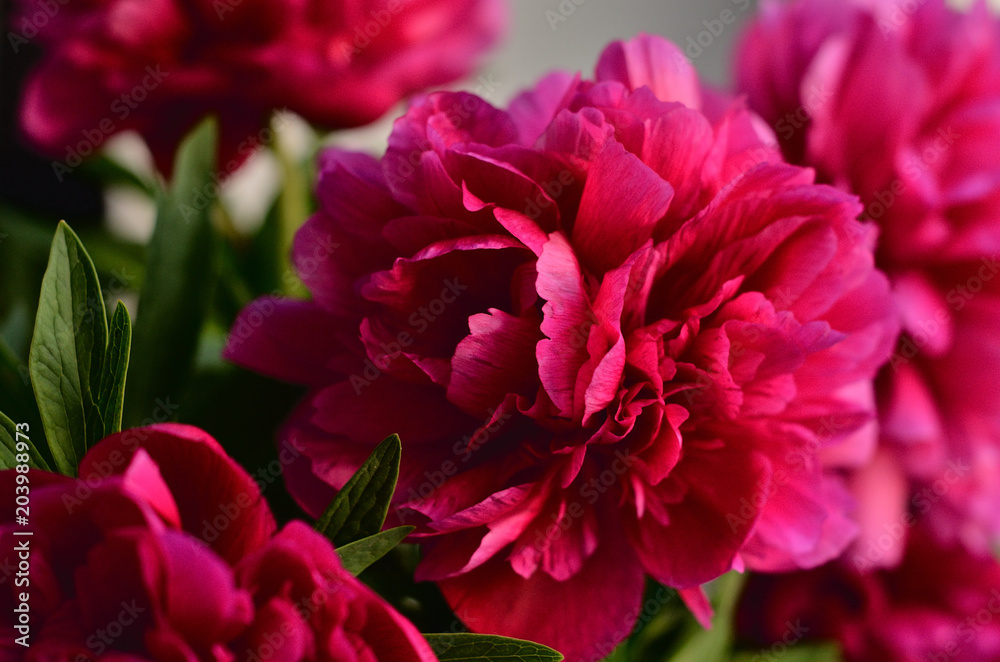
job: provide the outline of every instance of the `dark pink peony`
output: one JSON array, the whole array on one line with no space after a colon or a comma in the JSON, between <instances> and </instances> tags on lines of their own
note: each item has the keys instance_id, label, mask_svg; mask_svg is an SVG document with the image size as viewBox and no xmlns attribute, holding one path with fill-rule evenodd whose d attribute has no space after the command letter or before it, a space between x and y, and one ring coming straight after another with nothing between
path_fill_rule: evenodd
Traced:
<instances>
[{"instance_id":1,"label":"dark pink peony","mask_svg":"<svg viewBox=\"0 0 1000 662\"><path fill-rule=\"evenodd\" d=\"M241 0L78 0L56 4L54 0L20 0L20 12L11 23L12 35L33 37L35 28L47 54L26 83L20 118L27 137L39 148L73 167L110 135L128 129L139 131L149 144L165 173L179 141L204 115L215 113L221 118L221 162L229 171L269 138L264 128L272 109L287 108L322 126L335 128L360 125L375 120L406 95L420 89L449 82L469 72L484 49L496 40L504 22L503 0L270 0L264 3Z\"/></svg>"},{"instance_id":2,"label":"dark pink peony","mask_svg":"<svg viewBox=\"0 0 1000 662\"><path fill-rule=\"evenodd\" d=\"M737 627L744 644L765 650L761 660L801 641L838 640L847 662L993 662L1000 659L1000 565L993 557L973 555L958 543L942 543L936 535L919 526L910 536L901 563L894 569L859 573L851 563L835 562L814 570L783 575L754 575L748 580L738 613Z\"/></svg>"},{"instance_id":3,"label":"dark pink peony","mask_svg":"<svg viewBox=\"0 0 1000 662\"><path fill-rule=\"evenodd\" d=\"M967 14L949 7L944 0L901 2L882 0L840 3L800 0L787 4L769 3L744 39L738 60L738 80L752 107L772 124L790 161L814 167L820 179L861 196L867 217L882 226L876 261L891 279L904 333L891 360L877 380L884 458L858 479L869 513L865 515L869 540L884 534L886 522L897 521L906 510L929 515L932 529L947 539L959 538L976 551L987 550L1000 531L1000 405L996 376L1000 371L1000 277L1000 151L1000 23L980 1ZM900 545L878 559L889 564L899 559Z\"/></svg>"},{"instance_id":4,"label":"dark pink peony","mask_svg":"<svg viewBox=\"0 0 1000 662\"><path fill-rule=\"evenodd\" d=\"M0 594L5 616L0 631L0 660L79 662L84 660L258 662L267 658L291 662L320 659L431 662L435 659L423 638L384 602L343 570L329 542L300 523L292 523L275 536L274 520L254 480L233 462L210 436L190 426L166 424L129 430L105 439L84 456L77 480L43 472L29 472L31 537L15 535L28 529L15 523L9 511L0 526L6 564L16 569L19 545L28 540L31 567L29 587L8 580ZM14 610L22 590L29 590L30 648L19 646ZM13 503L18 473L0 471L0 488Z\"/></svg>"},{"instance_id":5,"label":"dark pink peony","mask_svg":"<svg viewBox=\"0 0 1000 662\"><path fill-rule=\"evenodd\" d=\"M297 661L302 660L334 660L348 662L403 661L434 662L436 658L428 645L411 624L343 568L329 541L302 522L291 522L261 549L247 558L237 569L239 584L252 592L257 610L254 624L243 637L237 651L243 653L248 661L269 659Z\"/></svg>"},{"instance_id":6,"label":"dark pink peony","mask_svg":"<svg viewBox=\"0 0 1000 662\"><path fill-rule=\"evenodd\" d=\"M834 471L864 461L873 443L871 377L890 350L896 331L886 280L872 268L873 229L855 221L861 209L854 198L814 183L811 171L785 165L765 143L766 133L742 106L703 92L694 72L678 49L664 40L645 36L607 48L592 82L557 72L502 111L469 94L443 93L421 98L396 124L384 159L333 151L323 154L318 189L320 210L296 236L295 260L314 302L261 299L243 312L230 337L227 356L247 367L313 388L282 434L304 453L288 486L308 509L316 513L386 433L399 432L405 448L395 511L400 521L417 524L424 555L418 578L435 581L469 628L539 641L561 650L571 662L602 657L629 632L639 610L645 575L681 590L706 615L698 586L734 568L787 569L817 565L839 554L854 536L849 493Z\"/></svg>"}]
</instances>

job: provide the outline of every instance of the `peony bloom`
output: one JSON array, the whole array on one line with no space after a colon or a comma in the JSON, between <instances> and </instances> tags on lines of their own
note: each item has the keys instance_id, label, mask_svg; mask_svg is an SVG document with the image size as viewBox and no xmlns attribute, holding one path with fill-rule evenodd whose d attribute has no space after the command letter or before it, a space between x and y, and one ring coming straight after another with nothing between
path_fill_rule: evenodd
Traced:
<instances>
[{"instance_id":1,"label":"peony bloom","mask_svg":"<svg viewBox=\"0 0 1000 662\"><path fill-rule=\"evenodd\" d=\"M734 568L787 569L817 565L841 553L856 531L847 516L852 500L834 470L864 461L871 449L872 375L889 353L896 331L886 281L872 266L873 229L858 223L857 199L814 183L811 171L782 164L742 105L704 94L692 68L672 43L645 36L606 49L592 81L557 72L501 110L470 94L440 93L421 98L396 124L384 159L333 150L322 155L317 193L321 209L297 235L294 257L314 302L261 299L244 311L232 330L226 355L246 367L313 388L282 432L284 441L303 451L288 487L315 514L384 435L398 431L405 446L395 511L401 522L417 524L424 555L417 577L436 581L458 615L471 629L541 641L575 661L603 657L633 627L647 574L683 593L706 616L698 586Z\"/></svg>"},{"instance_id":2,"label":"peony bloom","mask_svg":"<svg viewBox=\"0 0 1000 662\"><path fill-rule=\"evenodd\" d=\"M986 551L1000 530L1000 408L995 377L1000 368L996 338L1000 330L1000 222L1000 153L994 148L1000 138L1000 22L978 1L968 14L949 7L944 0L920 2L862 1L843 3L800 0L787 4L769 3L744 39L738 62L738 80L752 107L773 125L789 160L816 168L819 178L862 197L866 217L882 226L876 263L890 276L904 333L891 360L878 379L878 398L884 458L858 479L868 510L868 539L883 535L886 522L897 521L906 510L929 515L932 529L947 539L959 538L976 551ZM879 559L889 564L899 559L900 545Z\"/></svg>"},{"instance_id":3,"label":"peony bloom","mask_svg":"<svg viewBox=\"0 0 1000 662\"><path fill-rule=\"evenodd\" d=\"M323 126L334 128L361 125L375 120L406 95L423 88L449 82L471 71L482 51L496 40L504 21L502 0L358 0L245 2L241 0L155 0L140 3L133 0L80 0L59 6L44 0L20 0L20 13L11 23L14 48L36 34L48 52L26 84L21 110L22 126L31 143L73 168L110 135L131 128L144 136L165 173L181 138L204 116L213 112L221 118L221 162L230 171L269 138L265 126L272 109L285 108Z\"/></svg>"},{"instance_id":4,"label":"peony bloom","mask_svg":"<svg viewBox=\"0 0 1000 662\"><path fill-rule=\"evenodd\" d=\"M72 662L97 659L137 660L288 661L327 659L433 662L434 656L416 629L344 570L328 540L295 522L274 536L275 523L256 483L205 433L189 426L165 424L125 431L99 442L82 460L78 480L44 472L30 471L31 504L30 529L15 523L9 511L0 525L0 537L6 546L5 567L16 567L19 544L30 546L30 649L15 642L25 633L17 631L19 585L8 581L0 594L5 616L0 631L0 659ZM4 495L14 496L17 472L2 471L0 481Z\"/></svg>"},{"instance_id":5,"label":"peony bloom","mask_svg":"<svg viewBox=\"0 0 1000 662\"><path fill-rule=\"evenodd\" d=\"M973 555L958 543L942 543L936 535L918 526L910 535L902 561L895 569L859 572L850 564L838 561L814 570L783 575L751 575L743 595L737 619L738 634L745 644L777 653L799 641L838 640L846 662L993 662L1000 658L1000 565L993 557Z\"/></svg>"},{"instance_id":6,"label":"peony bloom","mask_svg":"<svg viewBox=\"0 0 1000 662\"><path fill-rule=\"evenodd\" d=\"M302 522L291 522L261 549L246 559L238 568L239 584L252 592L257 610L256 621L234 649L244 654L249 662L268 659L296 661L323 660L413 662L434 662L436 658L428 645L411 624L343 568L329 541Z\"/></svg>"}]
</instances>

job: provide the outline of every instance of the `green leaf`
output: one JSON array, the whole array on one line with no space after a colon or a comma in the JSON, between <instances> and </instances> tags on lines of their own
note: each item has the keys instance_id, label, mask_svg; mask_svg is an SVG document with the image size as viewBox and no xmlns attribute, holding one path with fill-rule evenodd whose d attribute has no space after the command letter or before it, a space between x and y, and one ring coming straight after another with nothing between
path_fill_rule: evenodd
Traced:
<instances>
[{"instance_id":1,"label":"green leaf","mask_svg":"<svg viewBox=\"0 0 1000 662\"><path fill-rule=\"evenodd\" d=\"M5 411L17 421L29 424L34 438L39 441L39 447L45 447L41 421L34 395L31 386L29 370L11 350L4 341L0 338L0 400L3 404Z\"/></svg>"},{"instance_id":2,"label":"green leaf","mask_svg":"<svg viewBox=\"0 0 1000 662\"><path fill-rule=\"evenodd\" d=\"M759 662L763 660L780 660L780 662L841 662L842 658L838 645L834 643L820 645L800 643L794 643L786 647L781 647L776 644L776 648L737 653L732 656L731 662Z\"/></svg>"},{"instance_id":3,"label":"green leaf","mask_svg":"<svg viewBox=\"0 0 1000 662\"><path fill-rule=\"evenodd\" d=\"M428 634L424 635L440 661L487 662L556 662L563 660L563 656L555 650L536 643L493 635L485 635L469 633L456 633L454 634Z\"/></svg>"},{"instance_id":4,"label":"green leaf","mask_svg":"<svg viewBox=\"0 0 1000 662\"><path fill-rule=\"evenodd\" d=\"M659 660L663 658L663 651L675 648L681 636L685 634L693 619L690 613L675 590L649 580L644 596L643 606L636 624L630 637L619 646L618 650L626 649L622 660Z\"/></svg>"},{"instance_id":5,"label":"green leaf","mask_svg":"<svg viewBox=\"0 0 1000 662\"><path fill-rule=\"evenodd\" d=\"M140 190L148 195L153 195L155 186L119 162L106 155L97 155L84 161L79 171L87 176L100 182L103 186L116 185L126 185Z\"/></svg>"},{"instance_id":6,"label":"green leaf","mask_svg":"<svg viewBox=\"0 0 1000 662\"><path fill-rule=\"evenodd\" d=\"M93 264L76 234L64 222L60 222L51 247L48 267L43 278L40 298L29 357L29 370L45 433L57 470L67 475L75 475L78 462L92 440L99 439L104 429L97 403L108 332L105 308L97 275Z\"/></svg>"},{"instance_id":7,"label":"green leaf","mask_svg":"<svg viewBox=\"0 0 1000 662\"><path fill-rule=\"evenodd\" d=\"M121 430L126 378L129 362L131 338L131 322L126 308L120 300L113 314L110 325L110 336L101 378L101 388L99 400L99 408L102 413L104 424L103 436L108 436Z\"/></svg>"},{"instance_id":8,"label":"green leaf","mask_svg":"<svg viewBox=\"0 0 1000 662\"><path fill-rule=\"evenodd\" d=\"M336 550L345 569L356 576L399 544L416 527L410 526L403 526L384 531L342 546Z\"/></svg>"},{"instance_id":9,"label":"green leaf","mask_svg":"<svg viewBox=\"0 0 1000 662\"><path fill-rule=\"evenodd\" d=\"M132 344L132 364L124 416L126 426L138 425L148 417L157 398L179 397L191 371L201 330L207 316L213 288L215 248L215 234L211 222L212 210L216 203L218 188L214 181L217 129L215 120L206 120L186 138L179 150L169 191L160 191L157 196L157 221L148 251L147 268L140 295Z\"/></svg>"},{"instance_id":10,"label":"green leaf","mask_svg":"<svg viewBox=\"0 0 1000 662\"><path fill-rule=\"evenodd\" d=\"M745 578L742 574L731 572L713 582L716 593L716 609L712 630L706 630L696 623L692 623L688 636L681 648L668 658L672 662L721 662L727 659L733 642L733 627L735 611Z\"/></svg>"},{"instance_id":11,"label":"green leaf","mask_svg":"<svg viewBox=\"0 0 1000 662\"><path fill-rule=\"evenodd\" d=\"M16 456L19 452L17 448L18 441L26 444L29 457L28 465L34 469L49 471L49 466L25 432L18 433L15 423L0 411L0 469L12 469L17 465Z\"/></svg>"},{"instance_id":12,"label":"green leaf","mask_svg":"<svg viewBox=\"0 0 1000 662\"><path fill-rule=\"evenodd\" d=\"M615 648L610 655L603 660L603 662L627 662L629 658L628 653L628 645L624 643Z\"/></svg>"},{"instance_id":13,"label":"green leaf","mask_svg":"<svg viewBox=\"0 0 1000 662\"><path fill-rule=\"evenodd\" d=\"M380 531L386 516L398 477L401 452L401 445L398 435L393 434L377 446L366 461L344 486L333 500L316 525L316 529L330 539L338 548L359 539L374 535Z\"/></svg>"}]
</instances>

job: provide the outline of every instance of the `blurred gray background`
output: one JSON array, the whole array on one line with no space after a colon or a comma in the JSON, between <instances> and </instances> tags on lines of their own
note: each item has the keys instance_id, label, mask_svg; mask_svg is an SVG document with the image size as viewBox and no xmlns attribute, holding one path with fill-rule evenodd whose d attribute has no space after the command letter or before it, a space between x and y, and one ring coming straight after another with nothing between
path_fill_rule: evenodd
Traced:
<instances>
[{"instance_id":1,"label":"blurred gray background","mask_svg":"<svg viewBox=\"0 0 1000 662\"><path fill-rule=\"evenodd\" d=\"M726 83L733 43L740 28L756 11L757 0L510 0L512 16L507 39L485 69L502 84L497 96L504 101L518 88L529 85L545 72L554 68L562 68L591 74L597 57L607 43L616 39L628 39L643 31L664 35L683 48L691 61L705 78L716 83Z\"/></svg>"}]
</instances>

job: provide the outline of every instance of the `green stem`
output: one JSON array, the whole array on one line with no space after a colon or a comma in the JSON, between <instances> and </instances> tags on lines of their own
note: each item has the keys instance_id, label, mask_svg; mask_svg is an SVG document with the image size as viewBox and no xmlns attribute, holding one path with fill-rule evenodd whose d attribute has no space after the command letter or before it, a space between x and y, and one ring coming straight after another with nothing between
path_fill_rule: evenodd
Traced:
<instances>
[{"instance_id":1,"label":"green stem","mask_svg":"<svg viewBox=\"0 0 1000 662\"><path fill-rule=\"evenodd\" d=\"M275 114L272 118L273 150L280 164L283 184L278 198L279 214L279 240L277 247L282 276L281 285L285 295L301 298L308 296L307 290L298 278L286 278L285 274L295 274L291 261L291 250L295 234L309 216L310 210L310 182L306 174L304 165L296 162L283 142L279 116Z\"/></svg>"}]
</instances>

